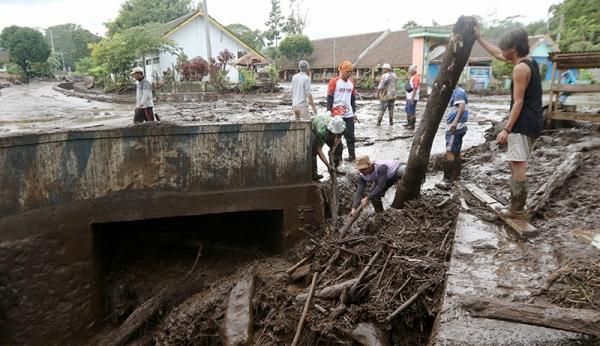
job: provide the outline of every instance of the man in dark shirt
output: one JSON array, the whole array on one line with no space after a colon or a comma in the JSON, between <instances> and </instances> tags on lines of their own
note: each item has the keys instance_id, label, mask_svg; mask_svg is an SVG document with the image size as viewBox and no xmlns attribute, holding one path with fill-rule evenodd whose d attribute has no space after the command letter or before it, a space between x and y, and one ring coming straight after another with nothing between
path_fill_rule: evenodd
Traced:
<instances>
[{"instance_id":1,"label":"man in dark shirt","mask_svg":"<svg viewBox=\"0 0 600 346\"><path fill-rule=\"evenodd\" d=\"M511 204L509 210L504 212L507 217L527 217L525 211L528 189L528 185L526 172L528 159L536 139L540 134L543 122L542 107L542 93L541 78L538 65L529 55L528 33L520 28L509 31L501 38L497 47L482 38L477 27L476 37L481 46L485 48L491 55L500 60L511 62L514 66L512 75L511 92L511 104L509 117L503 130L498 134L497 139L498 144L508 144L506 159L509 163L511 171Z\"/></svg>"},{"instance_id":2,"label":"man in dark shirt","mask_svg":"<svg viewBox=\"0 0 600 346\"><path fill-rule=\"evenodd\" d=\"M367 155L360 155L356 161L356 166L360 174L357 184L357 189L353 197L351 215L354 216L359 205L366 207L370 200L376 212L383 212L383 206L381 198L385 195L385 192L397 182L401 177L405 169L405 164L397 160L377 160L372 162ZM364 196L365 190L368 183L372 183L375 185L365 198Z\"/></svg>"}]
</instances>

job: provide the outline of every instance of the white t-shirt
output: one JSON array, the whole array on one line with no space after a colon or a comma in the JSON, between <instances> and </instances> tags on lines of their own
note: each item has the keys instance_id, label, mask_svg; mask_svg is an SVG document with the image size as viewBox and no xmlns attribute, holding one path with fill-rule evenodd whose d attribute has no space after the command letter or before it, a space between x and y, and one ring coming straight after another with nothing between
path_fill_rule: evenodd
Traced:
<instances>
[{"instance_id":1,"label":"white t-shirt","mask_svg":"<svg viewBox=\"0 0 600 346\"><path fill-rule=\"evenodd\" d=\"M340 107L345 107L345 112L342 116L345 118L349 118L354 116L353 110L351 104L351 99L355 92L354 86L353 82L349 78L346 82L338 76L334 78L329 82L328 89L328 95L333 95L333 108Z\"/></svg>"},{"instance_id":2,"label":"white t-shirt","mask_svg":"<svg viewBox=\"0 0 600 346\"><path fill-rule=\"evenodd\" d=\"M416 87L414 98L415 102L419 100L420 82L420 78L418 74L416 74L411 77L410 76L409 83L410 83L412 88L415 89ZM407 100L411 98L412 91L406 93Z\"/></svg>"},{"instance_id":3,"label":"white t-shirt","mask_svg":"<svg viewBox=\"0 0 600 346\"><path fill-rule=\"evenodd\" d=\"M311 84L310 77L304 72L299 72L293 76L291 83L292 93L292 106L303 106L308 105L307 97L311 95Z\"/></svg>"}]
</instances>

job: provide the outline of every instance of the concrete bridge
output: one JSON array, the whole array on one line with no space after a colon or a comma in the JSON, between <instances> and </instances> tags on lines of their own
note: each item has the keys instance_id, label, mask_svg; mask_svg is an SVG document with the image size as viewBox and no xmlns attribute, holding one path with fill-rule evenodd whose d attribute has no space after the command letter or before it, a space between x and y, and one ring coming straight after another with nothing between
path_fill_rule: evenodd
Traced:
<instances>
[{"instance_id":1,"label":"concrete bridge","mask_svg":"<svg viewBox=\"0 0 600 346\"><path fill-rule=\"evenodd\" d=\"M102 266L103 231L114 223L219 214L231 219L243 214L244 221L259 225L260 232L270 232L266 238L275 250L298 239L302 226L323 221L323 206L317 187L311 181L311 130L308 122L180 126L158 123L96 131L84 131L4 137L0 141L0 321L0 339L20 343L46 344L51 341L84 340L94 331L103 315Z\"/></svg>"}]
</instances>

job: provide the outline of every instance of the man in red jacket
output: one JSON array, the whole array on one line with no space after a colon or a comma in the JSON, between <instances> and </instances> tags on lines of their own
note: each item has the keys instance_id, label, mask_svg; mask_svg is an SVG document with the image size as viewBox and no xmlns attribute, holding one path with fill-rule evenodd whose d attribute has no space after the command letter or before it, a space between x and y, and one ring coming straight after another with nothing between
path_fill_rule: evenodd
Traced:
<instances>
[{"instance_id":1,"label":"man in red jacket","mask_svg":"<svg viewBox=\"0 0 600 346\"><path fill-rule=\"evenodd\" d=\"M354 84L350 78L352 73L353 67L351 62L346 60L341 63L338 69L339 75L329 81L327 92L327 110L330 111L332 116L341 116L346 124L346 128L344 135L348 149L348 158L345 160L351 162L355 161L355 145L354 122L359 121L356 117L356 105L355 100L356 92ZM339 165L342 155L343 147L339 146L336 149L334 160L336 166Z\"/></svg>"}]
</instances>

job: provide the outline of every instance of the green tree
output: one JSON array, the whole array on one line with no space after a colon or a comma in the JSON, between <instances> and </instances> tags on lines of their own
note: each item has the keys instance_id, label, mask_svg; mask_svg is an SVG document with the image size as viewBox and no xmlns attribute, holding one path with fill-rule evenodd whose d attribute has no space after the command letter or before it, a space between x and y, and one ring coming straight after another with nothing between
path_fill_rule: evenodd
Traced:
<instances>
[{"instance_id":1,"label":"green tree","mask_svg":"<svg viewBox=\"0 0 600 346\"><path fill-rule=\"evenodd\" d=\"M136 59L140 59L145 60L145 57L148 53L157 51L162 52L167 51L176 53L177 49L173 41L164 37L161 25L157 24L146 24L146 25L130 28L114 34L101 40L100 42L91 44L93 61L95 67L101 67L107 74L112 73L115 77L119 86L130 82L129 75L130 69L134 66Z\"/></svg>"},{"instance_id":2,"label":"green tree","mask_svg":"<svg viewBox=\"0 0 600 346\"><path fill-rule=\"evenodd\" d=\"M504 33L512 29L516 28L520 28L524 27L524 24L516 20L516 19L520 17L519 15L515 15L500 19L495 19L488 23L484 23L481 31L482 35L487 39L496 40L500 38Z\"/></svg>"},{"instance_id":3,"label":"green tree","mask_svg":"<svg viewBox=\"0 0 600 346\"><path fill-rule=\"evenodd\" d=\"M9 51L10 61L18 65L27 77L33 76L31 68L33 64L44 63L49 58L51 51L43 36L39 31L26 27L11 26L3 29L2 34L0 34L0 44Z\"/></svg>"},{"instance_id":4,"label":"green tree","mask_svg":"<svg viewBox=\"0 0 600 346\"><path fill-rule=\"evenodd\" d=\"M552 35L556 38L560 28L560 17L564 15L564 23L561 34L560 46L561 50L575 51L596 50L600 50L600 1L594 0L565 0L564 2L551 6L549 10L551 15L550 26Z\"/></svg>"},{"instance_id":5,"label":"green tree","mask_svg":"<svg viewBox=\"0 0 600 346\"><path fill-rule=\"evenodd\" d=\"M244 43L258 51L260 51L263 49L264 45L262 34L259 30L252 30L245 25L237 23L233 24L227 25L227 30L228 29L238 36Z\"/></svg>"},{"instance_id":6,"label":"green tree","mask_svg":"<svg viewBox=\"0 0 600 346\"><path fill-rule=\"evenodd\" d=\"M411 20L407 21L402 27L403 30L407 30L415 28L419 26L415 21Z\"/></svg>"},{"instance_id":7,"label":"green tree","mask_svg":"<svg viewBox=\"0 0 600 346\"><path fill-rule=\"evenodd\" d=\"M544 20L539 20L530 23L525 26L525 28L529 35L536 35L547 34L548 32L548 22Z\"/></svg>"},{"instance_id":8,"label":"green tree","mask_svg":"<svg viewBox=\"0 0 600 346\"><path fill-rule=\"evenodd\" d=\"M308 37L303 35L290 35L280 42L279 49L282 55L290 60L297 61L303 58L306 58L312 54L314 47L312 43Z\"/></svg>"},{"instance_id":9,"label":"green tree","mask_svg":"<svg viewBox=\"0 0 600 346\"><path fill-rule=\"evenodd\" d=\"M514 66L510 63L502 61L497 59L493 59L492 64L492 71L494 78L498 79L502 79L504 77L512 78L512 71Z\"/></svg>"},{"instance_id":10,"label":"green tree","mask_svg":"<svg viewBox=\"0 0 600 346\"><path fill-rule=\"evenodd\" d=\"M122 4L118 15L114 21L105 24L108 30L109 36L126 29L151 23L165 23L189 13L193 10L191 0L127 0Z\"/></svg>"},{"instance_id":11,"label":"green tree","mask_svg":"<svg viewBox=\"0 0 600 346\"><path fill-rule=\"evenodd\" d=\"M289 3L291 10L290 14L285 21L285 23L282 29L283 32L292 35L301 35L306 25L306 13L302 11L301 7L302 3L302 0L290 0Z\"/></svg>"},{"instance_id":12,"label":"green tree","mask_svg":"<svg viewBox=\"0 0 600 346\"><path fill-rule=\"evenodd\" d=\"M89 31L76 24L70 23L50 27L46 29L45 36L47 42L52 48L52 42L54 45L54 51L61 54L58 68L65 70L75 68L75 63L82 58L90 56L91 51L88 46L91 43L99 42L100 38ZM62 65L63 61L65 66Z\"/></svg>"},{"instance_id":13,"label":"green tree","mask_svg":"<svg viewBox=\"0 0 600 346\"><path fill-rule=\"evenodd\" d=\"M285 19L281 13L280 0L271 0L271 10L268 21L264 24L267 26L267 30L264 32L264 36L267 41L269 46L277 46L284 26L285 25L284 20Z\"/></svg>"}]
</instances>

